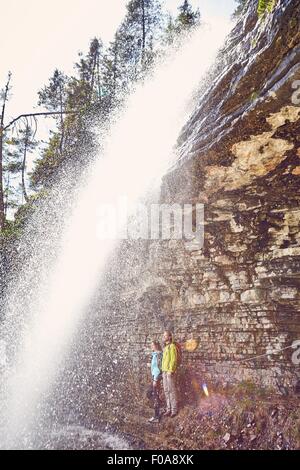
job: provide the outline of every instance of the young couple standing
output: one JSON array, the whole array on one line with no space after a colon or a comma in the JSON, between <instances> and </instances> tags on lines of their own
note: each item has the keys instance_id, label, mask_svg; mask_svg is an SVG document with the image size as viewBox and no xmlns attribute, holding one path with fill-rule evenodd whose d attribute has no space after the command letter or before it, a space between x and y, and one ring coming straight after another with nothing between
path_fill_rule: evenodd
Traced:
<instances>
[{"instance_id":1,"label":"young couple standing","mask_svg":"<svg viewBox=\"0 0 300 470\"><path fill-rule=\"evenodd\" d=\"M161 414L160 413L161 404L159 394L162 380L166 404L166 409L162 416L168 416L175 417L178 412L178 405L176 383L176 374L175 374L178 364L177 349L176 345L173 341L172 333L169 331L165 331L163 337L164 346L163 353L159 342L155 341L152 342L152 358L151 365L152 387L154 402L154 410L155 412L154 417L150 418L149 422L159 422Z\"/></svg>"}]
</instances>

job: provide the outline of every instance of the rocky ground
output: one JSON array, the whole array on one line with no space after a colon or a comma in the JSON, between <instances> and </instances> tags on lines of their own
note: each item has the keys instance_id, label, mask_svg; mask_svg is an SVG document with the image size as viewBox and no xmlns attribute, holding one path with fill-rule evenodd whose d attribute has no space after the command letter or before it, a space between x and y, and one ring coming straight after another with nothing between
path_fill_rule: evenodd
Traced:
<instances>
[{"instance_id":1,"label":"rocky ground","mask_svg":"<svg viewBox=\"0 0 300 470\"><path fill-rule=\"evenodd\" d=\"M234 449L238 450L247 449L270 449L279 450L300 449L300 396L286 397L275 396L249 383L243 383L238 386L211 392L209 397L200 397L197 403L187 405L182 407L176 418L162 418L159 424L148 423L148 418L153 414L148 402L136 404L136 415L132 414L123 421L118 418L118 431L125 431L131 435L131 442L134 447L150 449L182 449L186 450L195 449Z\"/></svg>"}]
</instances>

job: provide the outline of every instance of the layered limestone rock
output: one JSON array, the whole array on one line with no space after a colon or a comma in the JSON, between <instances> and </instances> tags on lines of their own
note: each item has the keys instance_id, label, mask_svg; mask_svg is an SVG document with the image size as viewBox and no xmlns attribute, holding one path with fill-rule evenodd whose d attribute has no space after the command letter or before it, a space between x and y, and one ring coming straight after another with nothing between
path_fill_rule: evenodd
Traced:
<instances>
[{"instance_id":1,"label":"layered limestone rock","mask_svg":"<svg viewBox=\"0 0 300 470\"><path fill-rule=\"evenodd\" d=\"M107 418L107 412L120 419L120 408L135 411L135 403L143 399L149 375L146 365L151 339L160 339L164 328L172 329L178 341L184 343L193 337L199 344L195 350L184 352L183 368L187 390L193 389L191 383L207 382L209 387L248 380L283 394L291 393L300 373L299 366L292 361L293 348L287 348L300 337L299 294L300 248L299 222L300 124L300 0L279 0L274 11L261 22L257 20L255 1L248 2L248 10L232 32L212 73L213 79L208 89L201 87L193 115L183 130L178 143L178 163L164 178L160 198L160 203L204 203L204 243L202 248L185 240L126 241L110 265L105 282L106 298L102 289L93 321L92 335L83 340L93 344L100 354L85 365L90 374L84 386L90 386L89 403ZM95 367L99 373L99 384L95 377Z\"/></svg>"}]
</instances>

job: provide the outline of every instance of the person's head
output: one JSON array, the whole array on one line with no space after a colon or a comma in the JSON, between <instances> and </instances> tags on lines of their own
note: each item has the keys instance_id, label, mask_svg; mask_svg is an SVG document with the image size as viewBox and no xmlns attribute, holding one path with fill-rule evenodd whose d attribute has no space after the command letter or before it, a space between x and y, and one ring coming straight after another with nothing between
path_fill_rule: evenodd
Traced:
<instances>
[{"instance_id":1,"label":"person's head","mask_svg":"<svg viewBox=\"0 0 300 470\"><path fill-rule=\"evenodd\" d=\"M162 351L162 349L160 343L157 341L152 341L151 346L153 352L154 352L158 351L156 352Z\"/></svg>"},{"instance_id":2,"label":"person's head","mask_svg":"<svg viewBox=\"0 0 300 470\"><path fill-rule=\"evenodd\" d=\"M167 330L166 330L163 335L163 339L165 344L169 344L172 343L173 339L171 331Z\"/></svg>"}]
</instances>

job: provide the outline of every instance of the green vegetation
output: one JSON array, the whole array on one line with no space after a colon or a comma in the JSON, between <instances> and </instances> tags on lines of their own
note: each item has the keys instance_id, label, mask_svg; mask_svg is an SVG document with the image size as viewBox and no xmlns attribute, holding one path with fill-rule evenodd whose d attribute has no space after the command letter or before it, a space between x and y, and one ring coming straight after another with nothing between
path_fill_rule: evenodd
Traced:
<instances>
[{"instance_id":1,"label":"green vegetation","mask_svg":"<svg viewBox=\"0 0 300 470\"><path fill-rule=\"evenodd\" d=\"M256 397L257 398L265 398L268 394L268 390L265 388L260 387L256 384L253 382L249 380L244 380L246 381L242 381L232 388L231 393L234 395L243 399L252 398Z\"/></svg>"},{"instance_id":2,"label":"green vegetation","mask_svg":"<svg viewBox=\"0 0 300 470\"><path fill-rule=\"evenodd\" d=\"M275 5L276 1L277 0L259 0L258 5L258 10L257 8L258 15L259 17L263 16L266 12L270 13L273 9Z\"/></svg>"},{"instance_id":3,"label":"green vegetation","mask_svg":"<svg viewBox=\"0 0 300 470\"><path fill-rule=\"evenodd\" d=\"M265 15L265 13L271 13L274 8L276 4L276 0L252 0L256 2L257 2L257 11L258 17L261 17ZM236 9L233 15L235 17L239 17L242 13L245 6L247 2L247 0L235 0L237 4L237 5Z\"/></svg>"}]
</instances>

